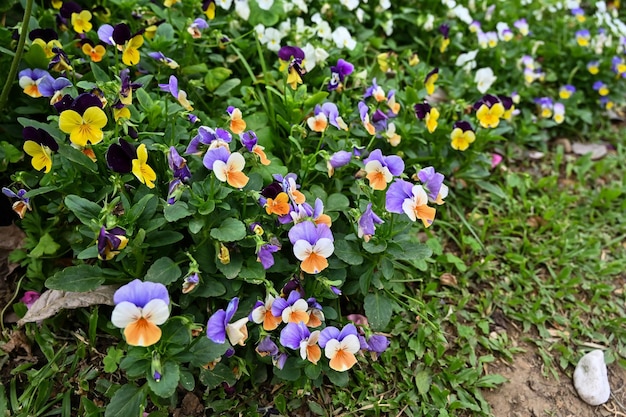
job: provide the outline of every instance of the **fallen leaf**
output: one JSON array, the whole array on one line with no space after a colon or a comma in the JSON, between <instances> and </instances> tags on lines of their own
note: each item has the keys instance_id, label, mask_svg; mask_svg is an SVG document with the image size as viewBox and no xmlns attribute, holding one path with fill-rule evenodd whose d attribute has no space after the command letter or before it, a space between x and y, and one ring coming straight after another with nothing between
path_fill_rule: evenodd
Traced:
<instances>
[{"instance_id":1,"label":"fallen leaf","mask_svg":"<svg viewBox=\"0 0 626 417\"><path fill-rule=\"evenodd\" d=\"M10 353L19 348L23 349L26 353L28 358L33 358L32 353L31 347L23 331L19 330L11 330L10 334L7 342L0 347L5 353Z\"/></svg>"},{"instance_id":2,"label":"fallen leaf","mask_svg":"<svg viewBox=\"0 0 626 417\"><path fill-rule=\"evenodd\" d=\"M0 236L2 236L2 239L0 239L0 249L5 250L11 251L18 248L22 247L24 241L26 236L22 230L14 224L7 226L0 226Z\"/></svg>"},{"instance_id":3,"label":"fallen leaf","mask_svg":"<svg viewBox=\"0 0 626 417\"><path fill-rule=\"evenodd\" d=\"M571 153L572 151L572 146L571 141L567 138L561 137L563 138L558 138L554 140L553 144L556 146L560 146L559 145L563 147L565 153Z\"/></svg>"},{"instance_id":4,"label":"fallen leaf","mask_svg":"<svg viewBox=\"0 0 626 417\"><path fill-rule=\"evenodd\" d=\"M544 158L545 154L543 152L537 151L529 151L527 154L527 156L531 159L536 160Z\"/></svg>"},{"instance_id":5,"label":"fallen leaf","mask_svg":"<svg viewBox=\"0 0 626 417\"><path fill-rule=\"evenodd\" d=\"M576 142L572 144L572 149L575 154L579 155L583 155L591 153L591 159L596 160L600 159L606 155L608 151L606 144L585 144Z\"/></svg>"},{"instance_id":6,"label":"fallen leaf","mask_svg":"<svg viewBox=\"0 0 626 417\"><path fill-rule=\"evenodd\" d=\"M445 273L440 276L440 280L441 284L446 286L453 287L457 287L457 280L456 276L450 273Z\"/></svg>"},{"instance_id":7,"label":"fallen leaf","mask_svg":"<svg viewBox=\"0 0 626 417\"><path fill-rule=\"evenodd\" d=\"M70 292L58 290L47 290L41 296L31 307L23 318L17 322L19 327L26 323L39 321L54 315L63 309L74 309L78 308L104 304L109 305L113 305L113 295L118 287L109 285L110 286L101 286L92 291L86 292Z\"/></svg>"}]
</instances>

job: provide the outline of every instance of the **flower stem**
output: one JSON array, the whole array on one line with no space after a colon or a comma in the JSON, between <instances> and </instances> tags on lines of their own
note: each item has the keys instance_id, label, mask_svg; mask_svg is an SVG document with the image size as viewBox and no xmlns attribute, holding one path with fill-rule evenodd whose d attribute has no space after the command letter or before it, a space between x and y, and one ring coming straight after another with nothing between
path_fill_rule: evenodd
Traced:
<instances>
[{"instance_id":1,"label":"flower stem","mask_svg":"<svg viewBox=\"0 0 626 417\"><path fill-rule=\"evenodd\" d=\"M16 75L18 66L22 56L27 33L29 20L32 12L33 0L27 0L26 3L24 15L22 23L20 36L14 57L0 97L0 111L2 111L6 104L10 90Z\"/></svg>"}]
</instances>

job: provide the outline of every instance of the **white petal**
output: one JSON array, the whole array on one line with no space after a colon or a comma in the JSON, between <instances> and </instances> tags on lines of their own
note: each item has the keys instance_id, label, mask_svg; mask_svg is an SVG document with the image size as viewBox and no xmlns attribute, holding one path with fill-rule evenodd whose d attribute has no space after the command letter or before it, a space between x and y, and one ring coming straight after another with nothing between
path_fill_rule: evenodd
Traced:
<instances>
[{"instance_id":1,"label":"white petal","mask_svg":"<svg viewBox=\"0 0 626 417\"><path fill-rule=\"evenodd\" d=\"M306 260L313 250L312 245L308 241L300 239L294 244L293 249L294 254L298 260L302 261Z\"/></svg>"},{"instance_id":2,"label":"white petal","mask_svg":"<svg viewBox=\"0 0 626 417\"><path fill-rule=\"evenodd\" d=\"M422 186L418 184L419 185L415 185L412 189L412 192L414 197L415 205L418 206L426 205L428 201L428 197L425 191Z\"/></svg>"},{"instance_id":3,"label":"white petal","mask_svg":"<svg viewBox=\"0 0 626 417\"><path fill-rule=\"evenodd\" d=\"M371 160L366 164L364 168L365 170L368 174L372 172L378 171L382 171L383 168L381 162L377 160Z\"/></svg>"},{"instance_id":4,"label":"white petal","mask_svg":"<svg viewBox=\"0 0 626 417\"><path fill-rule=\"evenodd\" d=\"M334 246L333 241L327 238L320 238L316 243L314 247L313 252L325 258L331 256L334 250Z\"/></svg>"},{"instance_id":5,"label":"white petal","mask_svg":"<svg viewBox=\"0 0 626 417\"><path fill-rule=\"evenodd\" d=\"M304 299L298 299L293 305L291 308L292 311L307 311L308 307L308 304L306 300Z\"/></svg>"},{"instance_id":6,"label":"white petal","mask_svg":"<svg viewBox=\"0 0 626 417\"><path fill-rule=\"evenodd\" d=\"M113 309L111 320L114 325L119 328L126 328L130 324L135 321L139 319L142 315L141 309L134 304L127 301L123 301L115 306L114 311Z\"/></svg>"},{"instance_id":7,"label":"white petal","mask_svg":"<svg viewBox=\"0 0 626 417\"><path fill-rule=\"evenodd\" d=\"M351 334L347 336L341 341L341 349L342 349L351 353L356 354L360 349L360 344L359 340L357 336L353 334Z\"/></svg>"},{"instance_id":8,"label":"white petal","mask_svg":"<svg viewBox=\"0 0 626 417\"><path fill-rule=\"evenodd\" d=\"M307 356L307 350L308 344L306 339L300 342L300 355L303 360L305 360Z\"/></svg>"},{"instance_id":9,"label":"white petal","mask_svg":"<svg viewBox=\"0 0 626 417\"><path fill-rule=\"evenodd\" d=\"M263 306L259 306L253 310L251 314L252 318L252 319L255 323L259 324L264 322L265 316L267 309Z\"/></svg>"},{"instance_id":10,"label":"white petal","mask_svg":"<svg viewBox=\"0 0 626 417\"><path fill-rule=\"evenodd\" d=\"M247 334L242 331L242 329L248 321L248 317L243 317L235 322L231 323L226 326L226 332L230 342L232 346L239 344L246 338Z\"/></svg>"},{"instance_id":11,"label":"white petal","mask_svg":"<svg viewBox=\"0 0 626 417\"><path fill-rule=\"evenodd\" d=\"M213 170L217 179L225 183L227 179L226 174L227 170L226 163L220 160L216 160L213 165Z\"/></svg>"},{"instance_id":12,"label":"white petal","mask_svg":"<svg viewBox=\"0 0 626 417\"><path fill-rule=\"evenodd\" d=\"M245 160L243 156L239 153L237 152L233 152L228 159L227 165L229 169L229 170L241 172L245 166Z\"/></svg>"},{"instance_id":13,"label":"white petal","mask_svg":"<svg viewBox=\"0 0 626 417\"><path fill-rule=\"evenodd\" d=\"M403 202L402 207L403 211L412 221L416 221L415 207L415 203L412 199L406 198Z\"/></svg>"},{"instance_id":14,"label":"white petal","mask_svg":"<svg viewBox=\"0 0 626 417\"><path fill-rule=\"evenodd\" d=\"M161 325L168 319L169 315L169 309L167 304L161 299L153 299L145 305L142 311L142 315L147 319L153 323L157 325Z\"/></svg>"},{"instance_id":15,"label":"white petal","mask_svg":"<svg viewBox=\"0 0 626 417\"><path fill-rule=\"evenodd\" d=\"M341 342L335 339L328 340L324 348L325 352L325 356L329 359L333 359L336 355L337 351L341 348ZM358 338L357 341L358 343Z\"/></svg>"}]
</instances>

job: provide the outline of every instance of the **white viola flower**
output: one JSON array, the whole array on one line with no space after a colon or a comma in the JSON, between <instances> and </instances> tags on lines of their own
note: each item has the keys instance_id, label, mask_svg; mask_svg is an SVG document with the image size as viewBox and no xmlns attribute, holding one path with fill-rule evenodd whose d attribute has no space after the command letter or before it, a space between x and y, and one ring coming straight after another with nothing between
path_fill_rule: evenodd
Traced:
<instances>
[{"instance_id":1,"label":"white viola flower","mask_svg":"<svg viewBox=\"0 0 626 417\"><path fill-rule=\"evenodd\" d=\"M318 24L323 21L323 19L320 14L321 13L315 13L315 14L311 16L311 21Z\"/></svg>"},{"instance_id":2,"label":"white viola flower","mask_svg":"<svg viewBox=\"0 0 626 417\"><path fill-rule=\"evenodd\" d=\"M391 36L393 32L393 21L391 18L384 23L382 25L383 30L387 36Z\"/></svg>"},{"instance_id":3,"label":"white viola flower","mask_svg":"<svg viewBox=\"0 0 626 417\"><path fill-rule=\"evenodd\" d=\"M491 86L496 80L498 78L494 74L492 69L489 67L479 69L476 73L474 81L476 82L478 91L482 94L485 94Z\"/></svg>"},{"instance_id":4,"label":"white viola flower","mask_svg":"<svg viewBox=\"0 0 626 417\"><path fill-rule=\"evenodd\" d=\"M328 52L324 49L319 47L315 47L308 42L302 49L305 54L304 64L306 72L309 72L319 63L325 62L329 56Z\"/></svg>"},{"instance_id":5,"label":"white viola flower","mask_svg":"<svg viewBox=\"0 0 626 417\"><path fill-rule=\"evenodd\" d=\"M217 5L219 5L222 9L226 10L230 9L230 8L232 4L232 0L217 0Z\"/></svg>"},{"instance_id":6,"label":"white viola flower","mask_svg":"<svg viewBox=\"0 0 626 417\"><path fill-rule=\"evenodd\" d=\"M283 11L287 14L289 14L294 8L295 7L293 3L288 1L284 1L286 2L283 2Z\"/></svg>"},{"instance_id":7,"label":"white viola flower","mask_svg":"<svg viewBox=\"0 0 626 417\"><path fill-rule=\"evenodd\" d=\"M254 28L256 35L261 44L263 44L267 43L267 41L265 37L265 32L266 28L263 24L259 23Z\"/></svg>"},{"instance_id":8,"label":"white viola flower","mask_svg":"<svg viewBox=\"0 0 626 417\"><path fill-rule=\"evenodd\" d=\"M362 23L364 18L365 13L363 9L359 8L358 8L355 13L358 21L360 22L358 23Z\"/></svg>"},{"instance_id":9,"label":"white viola flower","mask_svg":"<svg viewBox=\"0 0 626 417\"><path fill-rule=\"evenodd\" d=\"M318 37L324 40L325 39L331 39L333 35L331 28L328 22L324 21L320 21L315 28L316 33Z\"/></svg>"},{"instance_id":10,"label":"white viola flower","mask_svg":"<svg viewBox=\"0 0 626 417\"><path fill-rule=\"evenodd\" d=\"M340 3L344 6L349 10L352 11L356 9L359 5L359 0L340 0Z\"/></svg>"},{"instance_id":11,"label":"white viola flower","mask_svg":"<svg viewBox=\"0 0 626 417\"><path fill-rule=\"evenodd\" d=\"M442 4L446 5L447 7L451 9L455 7L456 6L456 2L453 0L442 0Z\"/></svg>"},{"instance_id":12,"label":"white viola flower","mask_svg":"<svg viewBox=\"0 0 626 417\"><path fill-rule=\"evenodd\" d=\"M281 37L285 37L290 33L291 29L291 21L289 20L285 20L279 24L279 26L278 30L280 31L281 35Z\"/></svg>"},{"instance_id":13,"label":"white viola flower","mask_svg":"<svg viewBox=\"0 0 626 417\"><path fill-rule=\"evenodd\" d=\"M390 0L380 0L379 5L382 10L387 10L391 7L391 3Z\"/></svg>"},{"instance_id":14,"label":"white viola flower","mask_svg":"<svg viewBox=\"0 0 626 417\"><path fill-rule=\"evenodd\" d=\"M235 3L235 11L241 18L242 19L246 21L249 19L250 14L250 10L248 2L248 0L236 0Z\"/></svg>"},{"instance_id":15,"label":"white viola flower","mask_svg":"<svg viewBox=\"0 0 626 417\"><path fill-rule=\"evenodd\" d=\"M428 14L426 20L423 25L424 30L428 31L432 31L434 27L434 21L435 17L431 14Z\"/></svg>"},{"instance_id":16,"label":"white viola flower","mask_svg":"<svg viewBox=\"0 0 626 417\"><path fill-rule=\"evenodd\" d=\"M308 7L304 0L292 0L293 5L298 8L301 12L306 13L308 13Z\"/></svg>"},{"instance_id":17,"label":"white viola flower","mask_svg":"<svg viewBox=\"0 0 626 417\"><path fill-rule=\"evenodd\" d=\"M350 33L346 27L340 26L335 29L332 33L332 38L338 48L346 48L352 51L356 46L356 41L352 37Z\"/></svg>"},{"instance_id":18,"label":"white viola flower","mask_svg":"<svg viewBox=\"0 0 626 417\"><path fill-rule=\"evenodd\" d=\"M460 20L465 23L469 25L473 22L473 19L470 14L469 10L465 7L461 5L457 5L453 10L452 8L452 13Z\"/></svg>"},{"instance_id":19,"label":"white viola flower","mask_svg":"<svg viewBox=\"0 0 626 417\"><path fill-rule=\"evenodd\" d=\"M457 58L455 64L456 66L461 67L468 72L476 67L476 63L475 59L479 50L475 50L466 53L460 54Z\"/></svg>"},{"instance_id":20,"label":"white viola flower","mask_svg":"<svg viewBox=\"0 0 626 417\"><path fill-rule=\"evenodd\" d=\"M265 30L264 34L264 38L266 45L267 49L273 51L277 52L280 50L282 37L283 37L280 31L274 28L269 27Z\"/></svg>"},{"instance_id":21,"label":"white viola flower","mask_svg":"<svg viewBox=\"0 0 626 417\"><path fill-rule=\"evenodd\" d=\"M273 6L274 2L274 0L257 0L258 6L263 10L268 10Z\"/></svg>"}]
</instances>

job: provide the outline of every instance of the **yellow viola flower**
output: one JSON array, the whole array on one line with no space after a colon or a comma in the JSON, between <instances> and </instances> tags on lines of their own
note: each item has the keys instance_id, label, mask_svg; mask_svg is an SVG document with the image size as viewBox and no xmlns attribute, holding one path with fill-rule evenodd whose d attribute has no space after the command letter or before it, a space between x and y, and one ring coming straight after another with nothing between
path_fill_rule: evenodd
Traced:
<instances>
[{"instance_id":1,"label":"yellow viola flower","mask_svg":"<svg viewBox=\"0 0 626 417\"><path fill-rule=\"evenodd\" d=\"M475 141L475 134L471 126L468 122L464 121L459 121L454 124L454 128L451 134L451 144L452 148L456 150L465 151L469 146L469 145Z\"/></svg>"},{"instance_id":2,"label":"yellow viola flower","mask_svg":"<svg viewBox=\"0 0 626 417\"><path fill-rule=\"evenodd\" d=\"M105 47L102 45L97 45L93 46L88 43L82 44L82 52L88 56L89 56L92 62L100 62L106 51Z\"/></svg>"},{"instance_id":3,"label":"yellow viola flower","mask_svg":"<svg viewBox=\"0 0 626 417\"><path fill-rule=\"evenodd\" d=\"M438 77L439 68L435 68L430 72L426 75L424 82L427 93L427 94L431 95L434 93L435 87L435 82L437 81Z\"/></svg>"},{"instance_id":4,"label":"yellow viola flower","mask_svg":"<svg viewBox=\"0 0 626 417\"><path fill-rule=\"evenodd\" d=\"M490 102L484 101L480 106L476 114L481 126L484 128L496 128L499 124L500 119L502 118L505 112L504 105L500 102Z\"/></svg>"},{"instance_id":5,"label":"yellow viola flower","mask_svg":"<svg viewBox=\"0 0 626 417\"><path fill-rule=\"evenodd\" d=\"M79 33L83 33L91 31L92 27L93 27L91 22L92 14L87 10L83 10L79 13L72 13L71 18L71 23L73 27L75 32Z\"/></svg>"},{"instance_id":6,"label":"yellow viola flower","mask_svg":"<svg viewBox=\"0 0 626 417\"><path fill-rule=\"evenodd\" d=\"M61 113L59 120L59 127L62 132L70 134L70 141L78 146L85 147L87 143L96 144L103 140L103 135L102 129L106 126L108 120L106 115L103 110L95 106L87 108L82 116L74 110L66 110Z\"/></svg>"},{"instance_id":7,"label":"yellow viola flower","mask_svg":"<svg viewBox=\"0 0 626 417\"><path fill-rule=\"evenodd\" d=\"M37 171L44 170L46 174L51 170L52 164L52 152L58 150L58 145L49 133L43 129L39 129L32 127L27 127L23 129L23 136L25 140L23 147L25 153L32 157L32 165Z\"/></svg>"},{"instance_id":8,"label":"yellow viola flower","mask_svg":"<svg viewBox=\"0 0 626 417\"><path fill-rule=\"evenodd\" d=\"M152 168L147 164L148 153L145 144L141 144L137 149L137 159L132 159L132 172L137 178L142 183L146 184L147 187L151 188L155 188L154 182L156 179L156 174Z\"/></svg>"},{"instance_id":9,"label":"yellow viola flower","mask_svg":"<svg viewBox=\"0 0 626 417\"><path fill-rule=\"evenodd\" d=\"M141 34L135 36L128 41L124 46L122 54L122 60L125 65L129 66L136 65L140 60L140 54L138 49L143 45L144 39Z\"/></svg>"},{"instance_id":10,"label":"yellow viola flower","mask_svg":"<svg viewBox=\"0 0 626 417\"><path fill-rule=\"evenodd\" d=\"M58 40L54 39L47 42L40 38L37 38L33 40L32 44L40 46L43 50L46 56L46 58L51 58L55 56L55 53L51 50L55 47L60 48L62 48L62 44Z\"/></svg>"},{"instance_id":11,"label":"yellow viola flower","mask_svg":"<svg viewBox=\"0 0 626 417\"><path fill-rule=\"evenodd\" d=\"M440 115L440 112L435 108L431 108L431 110L426 114L425 119L426 125L429 132L429 133L433 133L436 129L438 125L438 119Z\"/></svg>"}]
</instances>

